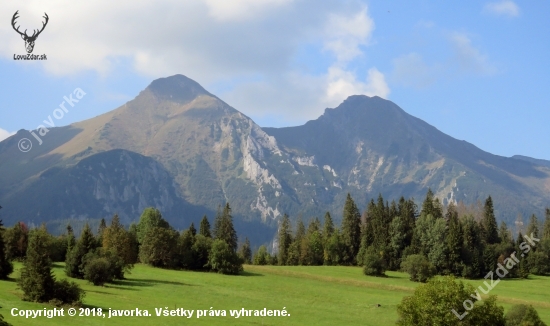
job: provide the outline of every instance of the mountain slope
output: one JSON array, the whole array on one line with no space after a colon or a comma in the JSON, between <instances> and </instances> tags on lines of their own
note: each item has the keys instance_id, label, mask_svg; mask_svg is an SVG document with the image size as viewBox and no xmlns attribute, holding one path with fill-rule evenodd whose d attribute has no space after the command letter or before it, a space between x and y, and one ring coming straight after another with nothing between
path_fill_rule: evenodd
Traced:
<instances>
[{"instance_id":1,"label":"mountain slope","mask_svg":"<svg viewBox=\"0 0 550 326\"><path fill-rule=\"evenodd\" d=\"M283 128L263 128L267 133L275 137L281 147L286 151L309 158L309 162L318 169L331 169L337 177L332 183L332 187L342 186L343 192L349 191L357 197L361 205L365 205L365 201L382 193L387 198L393 198L403 195L421 199L430 187L443 202L456 201L474 202L490 195L494 197L500 217L510 222L520 213L526 214L541 211L544 205L550 205L550 170L525 161L497 156L483 151L471 144L454 139L419 119L409 115L392 102L377 97L351 96L336 109L327 109L321 117L302 126ZM320 181L322 187L330 188L330 182Z\"/></svg>"},{"instance_id":2,"label":"mountain slope","mask_svg":"<svg viewBox=\"0 0 550 326\"><path fill-rule=\"evenodd\" d=\"M518 214L540 213L545 206L550 206L550 168L532 161L491 155L464 141L457 140L405 112L392 102L377 97L351 96L337 108L327 109L322 116L301 126L285 128L261 128L249 118L207 91L197 83L181 74L154 81L134 99L114 110L94 118L64 127L49 129L41 145L35 144L29 153L18 151L18 141L25 137L34 140L27 131L22 130L0 143L0 202L5 208L2 216L5 221L24 220L38 222L56 219L94 217L108 217L117 211L126 223L137 219L143 206L157 206L172 224L184 227L206 214L211 217L220 205L230 201L238 224L244 229L262 230L261 237L272 233L280 216L287 212L292 218L320 216L328 209L339 220L346 194L350 192L360 207L365 207L367 201L381 193L389 199L405 196L421 200L430 187L444 203L462 200L470 204L493 195L498 217L511 223Z\"/></svg>"}]
</instances>

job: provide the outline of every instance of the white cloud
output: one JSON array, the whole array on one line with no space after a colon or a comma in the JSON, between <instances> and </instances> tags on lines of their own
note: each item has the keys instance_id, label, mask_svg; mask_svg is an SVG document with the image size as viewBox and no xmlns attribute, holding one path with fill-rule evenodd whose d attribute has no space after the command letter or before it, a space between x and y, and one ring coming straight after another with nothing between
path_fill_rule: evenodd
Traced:
<instances>
[{"instance_id":1,"label":"white cloud","mask_svg":"<svg viewBox=\"0 0 550 326\"><path fill-rule=\"evenodd\" d=\"M449 36L454 49L455 58L461 71L485 75L490 75L496 73L497 69L489 60L487 55L483 54L471 44L470 38L464 33L455 32Z\"/></svg>"},{"instance_id":2,"label":"white cloud","mask_svg":"<svg viewBox=\"0 0 550 326\"><path fill-rule=\"evenodd\" d=\"M503 15L507 16L514 17L519 15L519 8L513 1L509 0L504 0L502 1L496 2L492 2L485 5L484 10L486 12L487 12L498 15Z\"/></svg>"},{"instance_id":3,"label":"white cloud","mask_svg":"<svg viewBox=\"0 0 550 326\"><path fill-rule=\"evenodd\" d=\"M339 62L347 62L359 56L363 53L360 47L367 45L374 29L374 22L367 14L367 9L365 8L353 16L345 15L330 15L329 22L326 27L326 33L328 37L325 43L325 48L334 54Z\"/></svg>"},{"instance_id":4,"label":"white cloud","mask_svg":"<svg viewBox=\"0 0 550 326\"><path fill-rule=\"evenodd\" d=\"M218 94L236 108L249 115L261 115L270 107L275 107L283 120L298 122L318 116L327 105L336 105L350 95L363 94L388 96L389 89L381 72L374 68L361 71L350 70L356 60L364 60L364 50L371 42L374 25L366 6L356 1L329 0L320 2L313 0L243 0L227 1L205 0L134 0L79 2L64 0L32 0L24 3L4 2L0 3L0 20L8 22L15 11L19 10L21 27L31 29L39 24L44 11L48 13L50 22L35 44L35 53L48 53L48 60L39 63L48 73L56 75L73 75L92 70L106 77L123 60L130 62L136 72L152 79L182 73L207 87L228 81L235 83L223 94ZM318 50L320 56L324 50L332 55L331 61L318 64L314 76L295 65L295 58L304 45L311 45ZM14 53L24 53L23 42L8 24L0 24L0 39L6 40L0 51L0 56L10 59Z\"/></svg>"},{"instance_id":5,"label":"white cloud","mask_svg":"<svg viewBox=\"0 0 550 326\"><path fill-rule=\"evenodd\" d=\"M255 17L259 17L262 13L287 4L294 0L233 0L229 1L211 0L204 0L208 7L210 16L211 16L221 21L234 21L251 19Z\"/></svg>"},{"instance_id":6,"label":"white cloud","mask_svg":"<svg viewBox=\"0 0 550 326\"><path fill-rule=\"evenodd\" d=\"M365 82L358 81L353 73L332 66L329 70L325 101L329 107L333 107L339 104L344 99L350 95L361 94L370 96L374 96L376 95L385 98L389 95L390 90L385 80L384 75L375 68L370 68Z\"/></svg>"},{"instance_id":7,"label":"white cloud","mask_svg":"<svg viewBox=\"0 0 550 326\"><path fill-rule=\"evenodd\" d=\"M391 74L391 81L410 87L419 88L425 88L431 85L440 77L441 73L445 68L440 64L429 65L425 63L421 55L417 53L409 53L409 54L401 56L393 60L393 70Z\"/></svg>"},{"instance_id":8,"label":"white cloud","mask_svg":"<svg viewBox=\"0 0 550 326\"><path fill-rule=\"evenodd\" d=\"M1 141L9 137L14 134L15 134L15 132L11 132L11 133L1 128L0 129L0 141Z\"/></svg>"}]
</instances>

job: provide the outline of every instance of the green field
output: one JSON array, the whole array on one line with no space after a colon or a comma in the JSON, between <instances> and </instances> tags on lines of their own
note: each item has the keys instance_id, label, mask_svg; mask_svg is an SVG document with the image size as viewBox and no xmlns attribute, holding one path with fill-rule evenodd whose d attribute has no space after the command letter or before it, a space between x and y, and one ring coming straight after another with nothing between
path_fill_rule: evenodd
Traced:
<instances>
[{"instance_id":1,"label":"green field","mask_svg":"<svg viewBox=\"0 0 550 326\"><path fill-rule=\"evenodd\" d=\"M29 319L11 316L10 311L13 307L20 309L41 309L49 305L25 302L20 299L22 294L14 280L0 282L0 313L13 325L171 325L193 324L214 325L394 325L397 318L396 306L404 296L411 294L417 284L409 281L406 273L388 272L388 278L365 277L359 267L311 267L245 266L244 276L228 276L211 273L206 273L166 270L137 265L127 279L104 287L95 287L82 280L77 280L87 292L84 302L87 308L102 308L104 312L110 309L147 309L152 317L69 317ZM532 276L527 280L510 280L500 282L491 293L499 295L499 302L506 308L515 303L530 303L537 309L543 321L550 324L550 304L547 299L550 292L550 278ZM191 319L184 317L156 317L155 308L182 308L192 310L227 310L227 317L207 317L196 318L196 311ZM270 309L279 311L285 307L290 316L284 317L241 317L237 319L230 316L229 310L245 308L252 310ZM64 278L63 264L55 264L54 271L58 278ZM22 264L16 264L12 278L17 277ZM476 287L483 283L477 279L469 282Z\"/></svg>"}]
</instances>

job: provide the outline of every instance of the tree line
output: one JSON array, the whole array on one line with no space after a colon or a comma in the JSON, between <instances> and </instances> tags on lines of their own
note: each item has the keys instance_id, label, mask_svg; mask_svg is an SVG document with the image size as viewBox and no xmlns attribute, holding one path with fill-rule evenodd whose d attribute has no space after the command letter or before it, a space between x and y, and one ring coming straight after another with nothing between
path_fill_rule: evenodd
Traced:
<instances>
[{"instance_id":1,"label":"tree line","mask_svg":"<svg viewBox=\"0 0 550 326\"><path fill-rule=\"evenodd\" d=\"M23 300L39 302L48 302L57 306L68 304L77 306L81 305L85 293L76 283L65 279L57 281L52 272L52 262L65 262L65 275L69 278L84 279L95 285L101 285L123 279L136 263L143 263L155 267L207 271L212 271L225 274L237 274L241 272L243 263L250 263L251 251L248 238L237 252L238 237L233 225L230 206L228 202L223 208L219 208L212 229L206 215L202 218L198 232L192 222L188 229L178 232L163 218L159 210L151 207L144 210L138 223L133 224L127 229L121 224L118 215L114 215L108 226L103 218L96 233L86 223L77 239L71 226L67 225L67 233L59 236L50 235L45 226L31 230L22 222L16 223L13 227L5 229L0 222L0 279L6 279L13 271L12 261L23 261L23 266L20 277L17 282L24 294Z\"/></svg>"},{"instance_id":2,"label":"tree line","mask_svg":"<svg viewBox=\"0 0 550 326\"><path fill-rule=\"evenodd\" d=\"M380 194L377 201L371 200L362 215L349 193L344 206L342 222L339 228L335 227L330 212L325 213L323 224L316 218L311 219L307 228L300 218L293 233L290 218L286 215L281 219L278 230L276 254L271 255L264 245L254 253L253 264L294 265L362 265L365 274L383 276L386 270L403 270L410 274L411 280L424 282L433 275L451 275L467 278L479 278L494 270L513 253L522 253L520 246L525 240L521 232L514 238L506 223L497 224L491 196L486 199L479 214L451 203L444 207L429 189L419 210L413 199L401 198L388 204ZM532 214L525 235L541 240L507 277L526 278L529 274L546 275L550 274L550 209L546 208L545 224L540 225L537 217Z\"/></svg>"}]
</instances>

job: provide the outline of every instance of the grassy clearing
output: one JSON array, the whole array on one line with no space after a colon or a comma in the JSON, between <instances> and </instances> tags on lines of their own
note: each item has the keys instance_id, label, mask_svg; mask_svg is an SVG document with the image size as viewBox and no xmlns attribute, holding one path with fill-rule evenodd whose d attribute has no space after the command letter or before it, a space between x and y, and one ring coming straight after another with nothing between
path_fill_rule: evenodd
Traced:
<instances>
[{"instance_id":1,"label":"grassy clearing","mask_svg":"<svg viewBox=\"0 0 550 326\"><path fill-rule=\"evenodd\" d=\"M187 272L156 269L138 264L127 279L104 287L95 287L84 281L77 280L86 291L85 306L90 308L99 307L106 311L110 309L146 309L155 316L155 308L210 309L222 309L227 311L228 317L206 317L186 319L182 317L121 317L108 319L99 317L60 317L52 319L41 318L34 320L10 316L10 308L27 309L41 309L50 306L20 301L21 293L14 281L0 281L0 313L13 325L111 325L179 325L184 324L223 325L394 325L397 318L396 306L403 297L412 293L417 284L409 281L406 274L389 272L387 278L365 277L357 267L297 267L245 266L245 273L241 276L227 276L210 273ZM550 278L532 277L532 279L521 281L502 281L490 294L499 294L499 301L506 308L515 303L526 303L533 304L545 322L550 323L550 305L546 299L550 289ZM229 309L284 309L290 313L290 317L242 317L238 319L229 316ZM62 263L53 268L57 278L64 278ZM476 287L483 282L474 280L469 282ZM20 264L16 264L16 271L11 277L17 277Z\"/></svg>"}]
</instances>

